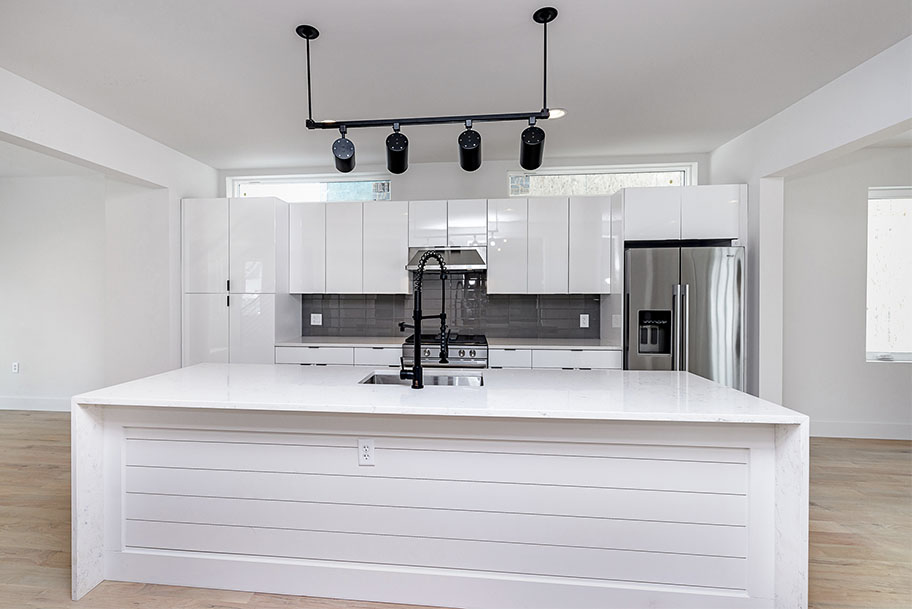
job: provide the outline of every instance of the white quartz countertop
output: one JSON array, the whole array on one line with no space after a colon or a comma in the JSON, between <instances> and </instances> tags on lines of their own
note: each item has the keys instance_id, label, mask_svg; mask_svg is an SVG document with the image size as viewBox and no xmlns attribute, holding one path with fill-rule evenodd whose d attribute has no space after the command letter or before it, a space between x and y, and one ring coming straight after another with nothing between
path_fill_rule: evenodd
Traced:
<instances>
[{"instance_id":1,"label":"white quartz countertop","mask_svg":"<svg viewBox=\"0 0 912 609\"><path fill-rule=\"evenodd\" d=\"M201 364L79 395L73 398L75 404L98 405L406 415L551 419L650 421L782 424L800 424L808 420L805 415L687 373L647 371L588 370L484 370L484 387L426 387L419 391L403 385L362 385L358 382L373 371L369 368L346 366L310 367L279 365Z\"/></svg>"},{"instance_id":2,"label":"white quartz countertop","mask_svg":"<svg viewBox=\"0 0 912 609\"><path fill-rule=\"evenodd\" d=\"M525 338L502 338L488 337L489 348L530 349L583 349L606 350L621 350L622 346L598 339L547 339ZM299 347L303 346L324 347L400 347L407 335L391 337L347 337L325 336L304 336L287 339L276 343L276 347Z\"/></svg>"}]
</instances>

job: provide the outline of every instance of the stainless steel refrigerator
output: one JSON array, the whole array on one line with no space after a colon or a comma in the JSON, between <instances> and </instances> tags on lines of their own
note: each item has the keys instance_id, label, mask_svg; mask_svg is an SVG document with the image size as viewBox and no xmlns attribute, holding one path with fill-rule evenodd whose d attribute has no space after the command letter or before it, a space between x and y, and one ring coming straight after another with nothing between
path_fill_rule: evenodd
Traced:
<instances>
[{"instance_id":1,"label":"stainless steel refrigerator","mask_svg":"<svg viewBox=\"0 0 912 609\"><path fill-rule=\"evenodd\" d=\"M744 247L628 247L625 251L625 370L685 370L739 390L744 389Z\"/></svg>"}]
</instances>

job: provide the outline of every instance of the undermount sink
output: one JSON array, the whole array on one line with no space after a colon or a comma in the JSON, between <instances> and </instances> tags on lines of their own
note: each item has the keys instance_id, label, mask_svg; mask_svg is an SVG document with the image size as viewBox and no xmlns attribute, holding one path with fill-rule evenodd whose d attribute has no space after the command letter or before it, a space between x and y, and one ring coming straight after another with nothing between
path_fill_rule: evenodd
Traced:
<instances>
[{"instance_id":1,"label":"undermount sink","mask_svg":"<svg viewBox=\"0 0 912 609\"><path fill-rule=\"evenodd\" d=\"M425 373L423 378L425 386L456 386L479 387L484 386L484 380L481 372ZM410 386L412 381L407 379L400 379L399 372L379 372L374 372L358 382L361 384L386 385L399 385Z\"/></svg>"}]
</instances>

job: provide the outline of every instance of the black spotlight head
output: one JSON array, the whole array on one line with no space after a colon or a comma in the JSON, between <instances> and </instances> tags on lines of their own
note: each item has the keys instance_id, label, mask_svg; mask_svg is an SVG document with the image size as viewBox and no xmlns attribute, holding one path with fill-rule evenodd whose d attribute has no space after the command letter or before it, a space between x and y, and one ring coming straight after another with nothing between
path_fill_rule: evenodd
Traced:
<instances>
[{"instance_id":1,"label":"black spotlight head","mask_svg":"<svg viewBox=\"0 0 912 609\"><path fill-rule=\"evenodd\" d=\"M408 137L397 131L390 134L386 139L386 145L387 167L389 172L395 174L402 174L408 169Z\"/></svg>"},{"instance_id":2,"label":"black spotlight head","mask_svg":"<svg viewBox=\"0 0 912 609\"><path fill-rule=\"evenodd\" d=\"M458 136L459 158L459 162L462 169L466 171L475 171L481 166L481 137L480 133L470 128L468 128Z\"/></svg>"},{"instance_id":3,"label":"black spotlight head","mask_svg":"<svg viewBox=\"0 0 912 609\"><path fill-rule=\"evenodd\" d=\"M335 140L332 146L332 149L335 160L335 166L338 171L345 173L351 172L355 167L355 147L352 141L348 139L343 135L343 136Z\"/></svg>"},{"instance_id":4,"label":"black spotlight head","mask_svg":"<svg viewBox=\"0 0 912 609\"><path fill-rule=\"evenodd\" d=\"M521 133L520 163L521 167L527 170L535 170L541 166L543 159L543 149L545 137L545 132L540 128L536 126L529 126Z\"/></svg>"}]
</instances>

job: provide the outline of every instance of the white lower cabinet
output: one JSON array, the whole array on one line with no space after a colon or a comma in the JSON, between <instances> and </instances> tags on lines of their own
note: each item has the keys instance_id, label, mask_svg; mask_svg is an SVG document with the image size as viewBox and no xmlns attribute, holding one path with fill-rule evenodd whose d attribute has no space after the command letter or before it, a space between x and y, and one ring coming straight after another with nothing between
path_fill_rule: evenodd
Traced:
<instances>
[{"instance_id":1,"label":"white lower cabinet","mask_svg":"<svg viewBox=\"0 0 912 609\"><path fill-rule=\"evenodd\" d=\"M293 347L275 347L275 364L319 364L342 365L354 365L353 349L349 347L296 346L295 346Z\"/></svg>"},{"instance_id":2,"label":"white lower cabinet","mask_svg":"<svg viewBox=\"0 0 912 609\"><path fill-rule=\"evenodd\" d=\"M399 366L402 352L401 347L354 347L354 365L381 366Z\"/></svg>"},{"instance_id":3,"label":"white lower cabinet","mask_svg":"<svg viewBox=\"0 0 912 609\"><path fill-rule=\"evenodd\" d=\"M489 350L489 367L494 368L532 368L532 351L529 349L493 348Z\"/></svg>"},{"instance_id":4,"label":"white lower cabinet","mask_svg":"<svg viewBox=\"0 0 912 609\"><path fill-rule=\"evenodd\" d=\"M622 369L623 365L622 351L584 349L542 349L532 351L532 368L555 368L562 369L566 368L615 369Z\"/></svg>"},{"instance_id":5,"label":"white lower cabinet","mask_svg":"<svg viewBox=\"0 0 912 609\"><path fill-rule=\"evenodd\" d=\"M182 356L183 366L189 366L201 363L229 363L229 308L227 304L228 294L185 294L182 311Z\"/></svg>"},{"instance_id":6,"label":"white lower cabinet","mask_svg":"<svg viewBox=\"0 0 912 609\"><path fill-rule=\"evenodd\" d=\"M276 308L276 294L231 294L230 299L230 306L227 307L229 319L229 362L234 363L246 363L255 364L272 363L275 340Z\"/></svg>"}]
</instances>

